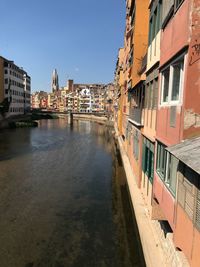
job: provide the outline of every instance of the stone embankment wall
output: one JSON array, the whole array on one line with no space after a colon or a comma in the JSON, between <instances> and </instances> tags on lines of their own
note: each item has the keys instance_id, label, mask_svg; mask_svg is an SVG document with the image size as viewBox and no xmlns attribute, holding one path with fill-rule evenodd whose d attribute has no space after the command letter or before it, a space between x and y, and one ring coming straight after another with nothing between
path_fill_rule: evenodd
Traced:
<instances>
[{"instance_id":1,"label":"stone embankment wall","mask_svg":"<svg viewBox=\"0 0 200 267\"><path fill-rule=\"evenodd\" d=\"M105 124L109 126L113 126L113 121L108 120L108 118L104 116L91 115L83 114L73 114L73 119L76 120L80 119L83 120L88 120L98 122Z\"/></svg>"}]
</instances>

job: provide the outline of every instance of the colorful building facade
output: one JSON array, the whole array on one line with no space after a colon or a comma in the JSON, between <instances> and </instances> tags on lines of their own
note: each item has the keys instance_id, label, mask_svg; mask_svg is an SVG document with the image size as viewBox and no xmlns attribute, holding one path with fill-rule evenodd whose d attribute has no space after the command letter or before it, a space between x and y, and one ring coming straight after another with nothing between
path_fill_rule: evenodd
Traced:
<instances>
[{"instance_id":1,"label":"colorful building facade","mask_svg":"<svg viewBox=\"0 0 200 267\"><path fill-rule=\"evenodd\" d=\"M200 4L199 0L164 0L136 1L126 0L126 24L124 40L124 47L119 50L115 74L115 87L117 99L117 113L115 110L115 123L131 165L133 173L146 205L149 217L157 223L163 233L163 241L167 245L173 243L173 249L169 248L167 256L172 266L185 266L186 262L193 267L200 266L200 259L198 252L200 245L200 201L199 184L200 176L197 164L200 153L200 54L200 14L199 10ZM186 239L185 232L189 233Z\"/></svg>"}]
</instances>

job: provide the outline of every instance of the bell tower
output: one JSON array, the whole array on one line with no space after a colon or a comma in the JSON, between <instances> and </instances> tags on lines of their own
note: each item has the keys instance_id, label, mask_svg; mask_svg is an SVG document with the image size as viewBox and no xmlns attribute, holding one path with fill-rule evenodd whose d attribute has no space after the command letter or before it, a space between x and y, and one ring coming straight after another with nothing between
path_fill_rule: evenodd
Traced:
<instances>
[{"instance_id":1,"label":"bell tower","mask_svg":"<svg viewBox=\"0 0 200 267\"><path fill-rule=\"evenodd\" d=\"M57 70L55 69L53 70L52 79L52 92L55 92L59 90L59 84Z\"/></svg>"}]
</instances>

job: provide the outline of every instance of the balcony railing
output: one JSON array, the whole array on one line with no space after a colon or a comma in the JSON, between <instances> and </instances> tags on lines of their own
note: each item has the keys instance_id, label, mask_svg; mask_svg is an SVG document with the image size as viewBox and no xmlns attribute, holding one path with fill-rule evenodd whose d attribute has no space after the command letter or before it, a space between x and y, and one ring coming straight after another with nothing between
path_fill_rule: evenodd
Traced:
<instances>
[{"instance_id":1,"label":"balcony railing","mask_svg":"<svg viewBox=\"0 0 200 267\"><path fill-rule=\"evenodd\" d=\"M133 107L131 109L130 107L129 119L134 123L139 126L142 126L143 125L142 118L142 110L141 108Z\"/></svg>"},{"instance_id":2,"label":"balcony railing","mask_svg":"<svg viewBox=\"0 0 200 267\"><path fill-rule=\"evenodd\" d=\"M140 68L138 70L138 75L140 75L145 72L147 64L147 54L144 54L146 55L142 58Z\"/></svg>"}]
</instances>

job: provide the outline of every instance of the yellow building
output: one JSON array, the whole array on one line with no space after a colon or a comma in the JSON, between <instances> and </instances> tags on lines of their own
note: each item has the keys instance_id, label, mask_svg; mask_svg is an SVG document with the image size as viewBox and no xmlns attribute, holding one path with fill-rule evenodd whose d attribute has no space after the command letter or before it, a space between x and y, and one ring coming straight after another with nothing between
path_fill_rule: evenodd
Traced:
<instances>
[{"instance_id":1,"label":"yellow building","mask_svg":"<svg viewBox=\"0 0 200 267\"><path fill-rule=\"evenodd\" d=\"M115 97L115 104L114 104L117 110L116 109L115 118L115 122L117 128L121 136L122 134L122 121L123 111L124 93L124 48L120 48L118 54L118 58L116 66L115 75L115 86L116 90Z\"/></svg>"}]
</instances>

